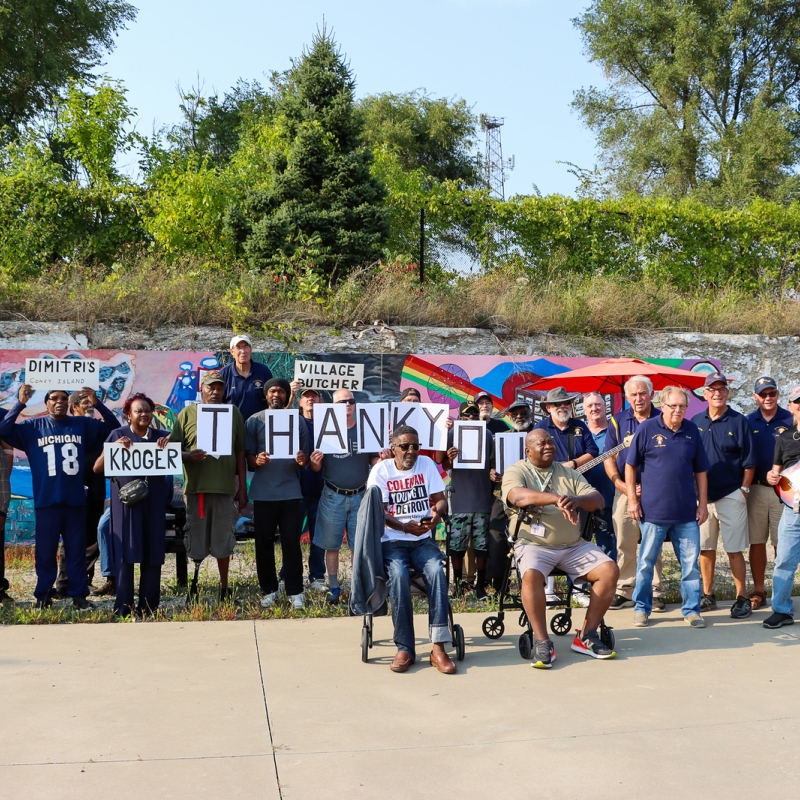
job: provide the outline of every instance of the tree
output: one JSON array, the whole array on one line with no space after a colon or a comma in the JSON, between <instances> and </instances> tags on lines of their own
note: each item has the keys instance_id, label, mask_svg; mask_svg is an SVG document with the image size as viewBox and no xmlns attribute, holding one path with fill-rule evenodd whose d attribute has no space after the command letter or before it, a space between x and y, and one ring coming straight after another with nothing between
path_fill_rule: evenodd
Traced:
<instances>
[{"instance_id":1,"label":"tree","mask_svg":"<svg viewBox=\"0 0 800 800\"><path fill-rule=\"evenodd\" d=\"M50 105L54 96L65 87L70 79L85 82L91 80L91 70L100 63L102 53L112 48L116 31L135 18L136 8L123 0L0 0L0 127L7 126L11 133L18 133L24 124Z\"/></svg>"},{"instance_id":2,"label":"tree","mask_svg":"<svg viewBox=\"0 0 800 800\"><path fill-rule=\"evenodd\" d=\"M282 82L275 109L276 145L271 155L272 174L267 186L248 192L241 203L230 208L226 226L230 237L254 268L263 269L293 255L296 248L309 237L317 236L319 242L317 267L329 275L338 269L344 271L378 258L388 232L387 214L383 206L386 188L371 174L372 152L362 137L362 123L354 104L354 78L331 35L324 28L314 36L311 47L295 62Z\"/></svg>"},{"instance_id":3,"label":"tree","mask_svg":"<svg viewBox=\"0 0 800 800\"><path fill-rule=\"evenodd\" d=\"M740 205L755 197L790 200L800 188L794 170L800 150L800 3L784 0L594 0L584 14L573 21L583 37L588 57L602 66L611 82L607 89L588 88L576 92L573 105L596 135L601 155L599 175L583 174L590 181L598 179L610 193L640 192L679 198L692 194L715 203Z\"/></svg>"},{"instance_id":4,"label":"tree","mask_svg":"<svg viewBox=\"0 0 800 800\"><path fill-rule=\"evenodd\" d=\"M375 148L383 147L396 154L401 168L407 171L422 169L431 180L442 181L449 180L462 182L465 186L477 186L481 180L475 147L477 143L477 119L464 99L433 98L422 90L400 94L384 93L364 98L359 105L364 121L365 138Z\"/></svg>"}]
</instances>

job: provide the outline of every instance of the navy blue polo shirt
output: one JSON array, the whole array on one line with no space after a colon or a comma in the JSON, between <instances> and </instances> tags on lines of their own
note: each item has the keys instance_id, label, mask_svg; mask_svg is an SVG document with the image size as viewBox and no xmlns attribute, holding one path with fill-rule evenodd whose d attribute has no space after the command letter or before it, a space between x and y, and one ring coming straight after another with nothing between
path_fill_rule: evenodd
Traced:
<instances>
[{"instance_id":1,"label":"navy blue polo shirt","mask_svg":"<svg viewBox=\"0 0 800 800\"><path fill-rule=\"evenodd\" d=\"M746 416L753 434L753 442L757 463L754 481L766 485L766 474L772 468L776 441L780 434L794 425L793 415L786 408L778 407L775 414L769 422L765 420L760 409L758 408Z\"/></svg>"},{"instance_id":2,"label":"navy blue polo shirt","mask_svg":"<svg viewBox=\"0 0 800 800\"><path fill-rule=\"evenodd\" d=\"M622 442L627 436L636 432L642 423L636 419L633 409L629 407L613 416L607 429L604 445L603 452L608 452ZM625 480L625 467L627 456L627 450L622 450L616 457L617 466L623 481ZM660 416L660 411L651 405L650 418Z\"/></svg>"},{"instance_id":3,"label":"navy blue polo shirt","mask_svg":"<svg viewBox=\"0 0 800 800\"><path fill-rule=\"evenodd\" d=\"M699 428L709 463L708 480L708 501L712 503L732 493L741 487L745 469L757 466L757 461L750 424L742 414L728 407L721 417L711 420L707 411L699 413L692 418L692 422Z\"/></svg>"},{"instance_id":4,"label":"navy blue polo shirt","mask_svg":"<svg viewBox=\"0 0 800 800\"><path fill-rule=\"evenodd\" d=\"M695 521L697 499L695 474L708 471L709 465L699 430L693 422L685 420L677 431L673 431L664 423L663 414L640 423L627 454L626 463L638 469L641 476L641 505L643 521L662 525L683 524Z\"/></svg>"},{"instance_id":5,"label":"navy blue polo shirt","mask_svg":"<svg viewBox=\"0 0 800 800\"><path fill-rule=\"evenodd\" d=\"M264 393L264 385L272 376L271 370L259 362L251 361L250 372L247 377L242 377L236 369L235 363L231 362L219 370L225 381L225 391L224 402L235 405L241 413L245 421L254 414L266 409L267 405Z\"/></svg>"},{"instance_id":6,"label":"navy blue polo shirt","mask_svg":"<svg viewBox=\"0 0 800 800\"><path fill-rule=\"evenodd\" d=\"M593 457L599 455L599 450L586 424L582 421L573 417L563 431L555 425L552 419L549 415L537 423L533 428L546 430L554 439L556 447L556 461L565 462L579 457L587 453L591 454ZM572 430L576 431L574 437L573 454L569 456L569 437Z\"/></svg>"}]
</instances>

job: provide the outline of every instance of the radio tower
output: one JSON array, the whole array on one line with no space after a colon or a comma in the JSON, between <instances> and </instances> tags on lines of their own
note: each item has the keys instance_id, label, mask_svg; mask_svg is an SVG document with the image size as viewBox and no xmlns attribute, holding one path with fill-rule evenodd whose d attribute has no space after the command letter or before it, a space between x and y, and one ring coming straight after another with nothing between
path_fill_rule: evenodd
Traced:
<instances>
[{"instance_id":1,"label":"radio tower","mask_svg":"<svg viewBox=\"0 0 800 800\"><path fill-rule=\"evenodd\" d=\"M504 124L504 118L491 117L485 114L480 114L480 121L481 129L485 131L485 153L484 168L486 184L493 195L504 201L504 179L505 165L503 159L500 127Z\"/></svg>"}]
</instances>

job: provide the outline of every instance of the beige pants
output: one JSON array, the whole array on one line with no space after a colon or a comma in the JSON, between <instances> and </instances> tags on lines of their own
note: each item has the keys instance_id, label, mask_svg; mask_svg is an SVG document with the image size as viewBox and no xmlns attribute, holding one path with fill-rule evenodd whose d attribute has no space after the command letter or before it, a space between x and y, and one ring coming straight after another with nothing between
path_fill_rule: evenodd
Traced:
<instances>
[{"instance_id":1,"label":"beige pants","mask_svg":"<svg viewBox=\"0 0 800 800\"><path fill-rule=\"evenodd\" d=\"M777 547L778 526L785 507L772 487L754 484L750 487L750 491L747 501L749 536L749 544L766 544L769 539L773 547Z\"/></svg>"},{"instance_id":2,"label":"beige pants","mask_svg":"<svg viewBox=\"0 0 800 800\"><path fill-rule=\"evenodd\" d=\"M614 529L616 537L618 554L617 560L620 574L617 585L617 594L631 600L636 581L637 561L637 548L640 535L639 523L628 516L628 500L627 495L616 491L614 500L612 515ZM663 566L660 554L655 566L653 582L653 597L665 599L666 595L662 578Z\"/></svg>"},{"instance_id":3,"label":"beige pants","mask_svg":"<svg viewBox=\"0 0 800 800\"><path fill-rule=\"evenodd\" d=\"M700 526L700 551L716 551L720 535L726 553L740 553L747 549L749 545L747 501L743 492L737 488L734 492L708 505L708 520Z\"/></svg>"}]
</instances>

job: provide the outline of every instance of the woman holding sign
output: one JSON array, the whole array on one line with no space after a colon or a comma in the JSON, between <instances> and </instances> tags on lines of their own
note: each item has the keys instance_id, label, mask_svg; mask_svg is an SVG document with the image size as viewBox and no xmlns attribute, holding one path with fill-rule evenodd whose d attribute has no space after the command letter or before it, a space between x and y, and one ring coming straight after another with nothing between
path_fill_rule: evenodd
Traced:
<instances>
[{"instance_id":1,"label":"woman holding sign","mask_svg":"<svg viewBox=\"0 0 800 800\"><path fill-rule=\"evenodd\" d=\"M140 564L139 598L135 610L137 615L149 615L155 613L160 601L160 578L165 556L166 509L173 492L173 476L145 476L147 495L133 504L121 502L120 491L134 481L142 481L142 476L111 478L111 524L114 562L117 575L117 588L114 612L120 616L129 616L134 610L134 564ZM164 449L169 441L169 432L151 426L155 406L153 401L142 393L137 393L128 398L123 407L123 415L127 424L111 433L106 442L115 442L128 449L139 443L156 443ZM95 472L104 472L105 456L101 454L94 466Z\"/></svg>"}]
</instances>

